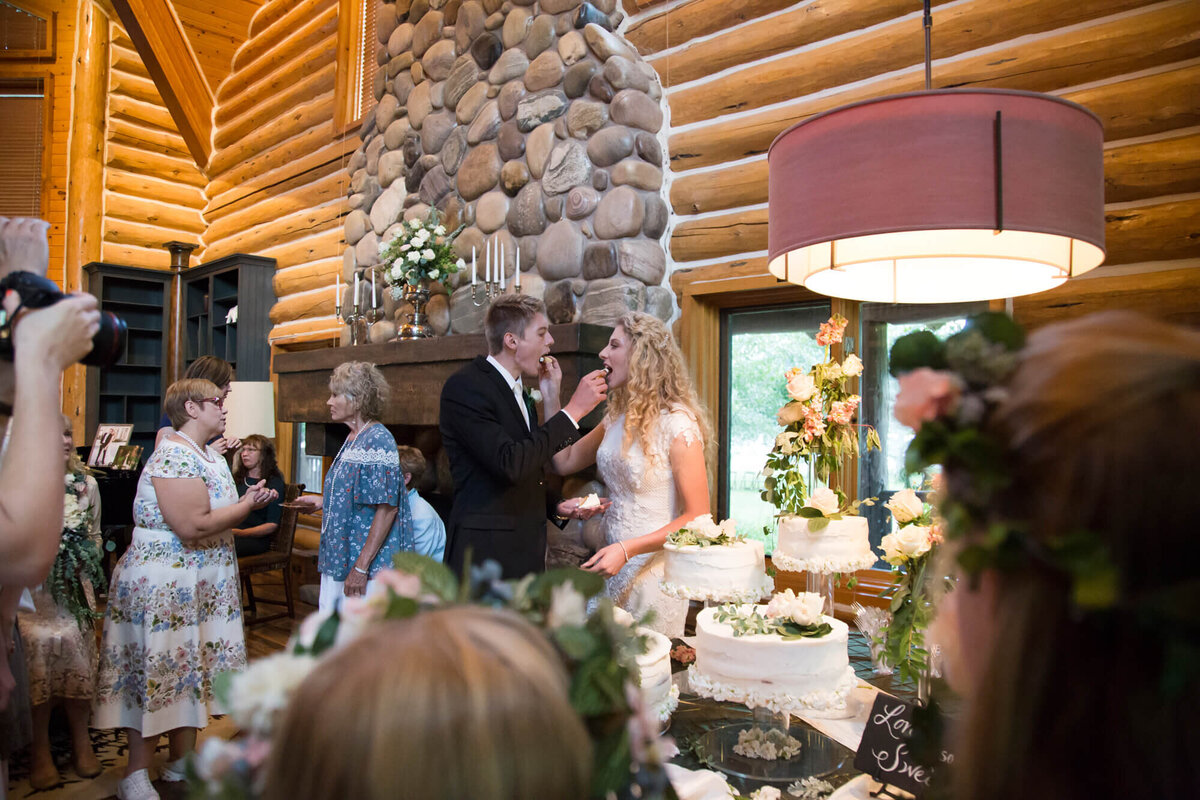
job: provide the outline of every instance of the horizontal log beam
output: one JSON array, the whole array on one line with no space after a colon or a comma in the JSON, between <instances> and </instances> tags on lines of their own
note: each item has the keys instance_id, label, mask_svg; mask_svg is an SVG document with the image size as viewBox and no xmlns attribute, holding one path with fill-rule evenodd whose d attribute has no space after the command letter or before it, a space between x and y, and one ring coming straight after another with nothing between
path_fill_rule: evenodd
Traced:
<instances>
[{"instance_id":1,"label":"horizontal log beam","mask_svg":"<svg viewBox=\"0 0 1200 800\"><path fill-rule=\"evenodd\" d=\"M110 94L128 97L149 104L165 108L157 86L152 79L129 73L114 70L111 74L111 85Z\"/></svg>"},{"instance_id":2,"label":"horizontal log beam","mask_svg":"<svg viewBox=\"0 0 1200 800\"><path fill-rule=\"evenodd\" d=\"M845 104L924 88L924 71L914 67L832 95L810 98L733 120L721 120L673 134L667 142L673 168L678 170L709 166L765 153L776 136L798 122ZM1127 138L1194 124L1198 117L1195 84L1186 83L1195 77L1194 67L1178 71L1161 71L1142 77L1100 85L1088 90L1062 91L1062 85L1046 87L1038 74L1011 77L1004 82L1008 88L1036 91L1048 90L1095 110L1105 124L1106 134L1112 138ZM979 83L978 74L965 68L966 60L938 66L937 76L949 84ZM988 61L1016 58L1011 49L990 55ZM1171 103L1160 104L1164 95L1145 94L1150 89L1163 91L1170 96ZM1095 53L1075 53L1081 61L1103 57ZM1128 125L1122 125L1123 115L1129 115ZM1061 58L1068 61L1071 54L1061 54Z\"/></svg>"},{"instance_id":3,"label":"horizontal log beam","mask_svg":"<svg viewBox=\"0 0 1200 800\"><path fill-rule=\"evenodd\" d=\"M276 272L273 278L273 287L277 297L284 297L293 294L327 287L331 293L337 276L342 270L343 258L328 258L289 269Z\"/></svg>"},{"instance_id":4,"label":"horizontal log beam","mask_svg":"<svg viewBox=\"0 0 1200 800\"><path fill-rule=\"evenodd\" d=\"M1104 275L1105 267L1101 267L1087 277L1068 281L1057 289L1013 299L1013 317L1026 328L1031 329L1096 312L1117 309L1138 311L1164 320L1194 327L1200 324L1200 269L1191 268L1109 276Z\"/></svg>"},{"instance_id":5,"label":"horizontal log beam","mask_svg":"<svg viewBox=\"0 0 1200 800\"><path fill-rule=\"evenodd\" d=\"M163 202L159 198L149 195L133 195L110 191L105 195L105 218L143 223L199 236L205 228L199 209L179 206Z\"/></svg>"},{"instance_id":6,"label":"horizontal log beam","mask_svg":"<svg viewBox=\"0 0 1200 800\"><path fill-rule=\"evenodd\" d=\"M1099 2L1054 4L1049 7L1058 14L1042 12L1047 0L1015 0L1000 7L990 0L977 0L948 9L939 19L934 55L940 62L934 71L935 86L987 85L993 88L1004 88L1012 78L1024 88L1041 91L1129 72L1200 55L1200 38L1178 36L1180 30L1193 30L1200 26L1200 5L1186 0L1154 6L1113 20L1080 25L1102 12L1093 9L1102 4L1120 10L1123 6L1138 5L1144 0L1103 0ZM924 49L920 14L913 14L864 33L734 71L720 79L668 93L674 126L687 124L776 103L874 77L922 63ZM1013 41L1016 36L1044 34L1038 42ZM978 51L1004 42L1014 42L1001 51ZM1028 6L1023 13L1008 7L1018 5ZM961 60L947 63L947 59L961 56Z\"/></svg>"},{"instance_id":7,"label":"horizontal log beam","mask_svg":"<svg viewBox=\"0 0 1200 800\"><path fill-rule=\"evenodd\" d=\"M218 131L222 130L239 117L251 113L263 97L273 97L285 91L295 83L335 62L337 37L333 33L305 49L289 54L280 51L276 54L280 60L268 74L248 85L246 89L219 104L215 118Z\"/></svg>"},{"instance_id":8,"label":"horizontal log beam","mask_svg":"<svg viewBox=\"0 0 1200 800\"><path fill-rule=\"evenodd\" d=\"M141 173L134 173L116 169L107 169L105 175L105 185L107 189L126 194L152 197L163 202L194 209L198 212L204 208L205 199L202 189L195 186L160 179Z\"/></svg>"},{"instance_id":9,"label":"horizontal log beam","mask_svg":"<svg viewBox=\"0 0 1200 800\"><path fill-rule=\"evenodd\" d=\"M186 34L167 0L113 0L113 4L128 34L160 93L197 165L204 167L208 162L211 150L212 112L214 104L213 94L188 42Z\"/></svg>"},{"instance_id":10,"label":"horizontal log beam","mask_svg":"<svg viewBox=\"0 0 1200 800\"><path fill-rule=\"evenodd\" d=\"M233 73L220 88L221 101L231 100L246 90L254 83L263 79L294 58L323 40L337 29L337 3L333 2L330 6L320 10L311 18L296 27L281 25L268 34L256 36L251 40L258 55L251 60L245 56L246 47L235 57ZM263 39L267 35L271 37L269 42Z\"/></svg>"},{"instance_id":11,"label":"horizontal log beam","mask_svg":"<svg viewBox=\"0 0 1200 800\"><path fill-rule=\"evenodd\" d=\"M1200 192L1200 132L1108 149L1104 152L1105 200L1110 203L1131 201L1169 195Z\"/></svg>"},{"instance_id":12,"label":"horizontal log beam","mask_svg":"<svg viewBox=\"0 0 1200 800\"><path fill-rule=\"evenodd\" d=\"M212 227L228 216L243 212L261 203L278 198L290 197L294 192L315 183L323 181L332 177L338 181L338 192L343 195L347 194L350 177L345 170L345 161L339 153L333 158L310 169L294 174L292 169L280 170L276 181L260 189L246 193L221 206L210 206L205 212L205 217ZM322 201L331 197L323 197ZM292 201L288 200L285 205Z\"/></svg>"},{"instance_id":13,"label":"horizontal log beam","mask_svg":"<svg viewBox=\"0 0 1200 800\"><path fill-rule=\"evenodd\" d=\"M333 117L333 93L331 92L296 107L250 134L235 144L220 150L213 154L207 174L217 177L286 141L320 125L328 126ZM327 126L324 130L328 138L329 132Z\"/></svg>"},{"instance_id":14,"label":"horizontal log beam","mask_svg":"<svg viewBox=\"0 0 1200 800\"><path fill-rule=\"evenodd\" d=\"M340 341L342 326L331 314L325 317L287 322L274 326L268 335L268 339L271 343L286 349L298 344L326 341Z\"/></svg>"},{"instance_id":15,"label":"horizontal log beam","mask_svg":"<svg viewBox=\"0 0 1200 800\"><path fill-rule=\"evenodd\" d=\"M214 144L219 150L236 145L239 141L284 115L308 99L333 93L335 86L336 64L331 59L326 65L303 77L297 75L291 85L272 94L258 95L252 90L247 94L254 94L256 102L245 114L218 128L214 138Z\"/></svg>"},{"instance_id":16,"label":"horizontal log beam","mask_svg":"<svg viewBox=\"0 0 1200 800\"><path fill-rule=\"evenodd\" d=\"M676 47L698 37L714 33L794 5L807 9L820 9L826 4L819 0L797 3L792 0L743 0L739 2L724 0L691 0L674 7L665 13L650 16L631 23L623 35L643 57L671 47Z\"/></svg>"},{"instance_id":17,"label":"horizontal log beam","mask_svg":"<svg viewBox=\"0 0 1200 800\"><path fill-rule=\"evenodd\" d=\"M192 161L149 152L111 142L108 146L108 156L107 163L110 168L121 169L137 173L143 173L170 181L175 181L202 188L205 184L205 180Z\"/></svg>"},{"instance_id":18,"label":"horizontal log beam","mask_svg":"<svg viewBox=\"0 0 1200 800\"><path fill-rule=\"evenodd\" d=\"M132 46L128 48L114 45L111 50L111 66L114 71L118 71L150 79L149 73L137 52Z\"/></svg>"},{"instance_id":19,"label":"horizontal log beam","mask_svg":"<svg viewBox=\"0 0 1200 800\"><path fill-rule=\"evenodd\" d=\"M309 237L299 240L266 248L256 255L276 259L278 269L282 269L329 258L342 257L345 245L343 233L339 225Z\"/></svg>"},{"instance_id":20,"label":"horizontal log beam","mask_svg":"<svg viewBox=\"0 0 1200 800\"><path fill-rule=\"evenodd\" d=\"M174 121L165 107L161 105L161 101L157 96L153 102L144 101L110 92L108 96L108 102L110 118L119 118L155 126L162 130L177 132Z\"/></svg>"},{"instance_id":21,"label":"horizontal log beam","mask_svg":"<svg viewBox=\"0 0 1200 800\"><path fill-rule=\"evenodd\" d=\"M263 222L251 228L217 240L211 235L205 237L207 246L207 256L212 261L238 252L255 253L266 247L291 242L332 228L340 230L342 217L346 211L345 201L340 198L334 202L314 208L309 208Z\"/></svg>"},{"instance_id":22,"label":"horizontal log beam","mask_svg":"<svg viewBox=\"0 0 1200 800\"><path fill-rule=\"evenodd\" d=\"M687 215L752 205L767 202L768 165L766 157L719 170L687 173L675 178L670 188L670 200L676 214Z\"/></svg>"},{"instance_id":23,"label":"horizontal log beam","mask_svg":"<svg viewBox=\"0 0 1200 800\"><path fill-rule=\"evenodd\" d=\"M348 178L343 171L338 170L313 182L297 186L289 191L271 196L265 195L258 196L259 201L233 213L214 219L210 219L206 241L211 243L252 229L261 224L320 207L334 201L346 202L346 183ZM342 213L348 213L348 206Z\"/></svg>"},{"instance_id":24,"label":"horizontal log beam","mask_svg":"<svg viewBox=\"0 0 1200 800\"><path fill-rule=\"evenodd\" d=\"M166 243L175 240L200 244L200 236L197 234L140 222L107 217L104 226L104 241L137 246L149 249L163 249Z\"/></svg>"},{"instance_id":25,"label":"horizontal log beam","mask_svg":"<svg viewBox=\"0 0 1200 800\"><path fill-rule=\"evenodd\" d=\"M209 208L219 208L235 200L279 182L294 174L298 174L335 159L349 159L361 143L356 133L342 140L329 141L329 129L322 125L310 130L278 147L240 164L225 175L217 176L210 181L206 192L211 199Z\"/></svg>"},{"instance_id":26,"label":"horizontal log beam","mask_svg":"<svg viewBox=\"0 0 1200 800\"><path fill-rule=\"evenodd\" d=\"M167 131L155 126L148 126L132 122L128 120L114 117L109 122L108 137L109 141L148 151L190 160L190 154L185 143L180 135L172 131Z\"/></svg>"},{"instance_id":27,"label":"horizontal log beam","mask_svg":"<svg viewBox=\"0 0 1200 800\"><path fill-rule=\"evenodd\" d=\"M767 229L768 209L755 209L707 218L703 220L685 221L676 226L670 240L671 257L677 262L695 261L767 249Z\"/></svg>"},{"instance_id":28,"label":"horizontal log beam","mask_svg":"<svg viewBox=\"0 0 1200 800\"><path fill-rule=\"evenodd\" d=\"M104 241L101 248L101 260L105 262L165 271L170 271L170 255L166 250L160 247L145 247L123 243ZM193 251L193 258L198 257L202 250Z\"/></svg>"},{"instance_id":29,"label":"horizontal log beam","mask_svg":"<svg viewBox=\"0 0 1200 800\"><path fill-rule=\"evenodd\" d=\"M278 325L285 322L315 317L330 316L334 314L335 308L333 293L329 291L314 291L306 293L288 296L280 299L270 308L269 317L273 325Z\"/></svg>"}]
</instances>

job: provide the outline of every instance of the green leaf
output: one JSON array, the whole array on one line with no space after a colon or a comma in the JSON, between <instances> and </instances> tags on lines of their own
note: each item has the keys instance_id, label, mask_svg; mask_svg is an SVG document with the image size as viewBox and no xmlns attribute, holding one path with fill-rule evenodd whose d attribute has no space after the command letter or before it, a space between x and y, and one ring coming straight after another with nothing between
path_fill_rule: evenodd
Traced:
<instances>
[{"instance_id":1,"label":"green leaf","mask_svg":"<svg viewBox=\"0 0 1200 800\"><path fill-rule=\"evenodd\" d=\"M987 311L969 317L963 330L953 335L950 339L956 338L975 330L982 334L989 341L1003 345L1008 351L1016 351L1021 349L1025 342L1025 330L1006 313Z\"/></svg>"},{"instance_id":2,"label":"green leaf","mask_svg":"<svg viewBox=\"0 0 1200 800\"><path fill-rule=\"evenodd\" d=\"M567 656L575 661L582 661L589 657L597 649L598 644L594 637L586 628L563 625L551 632L552 637Z\"/></svg>"},{"instance_id":3,"label":"green leaf","mask_svg":"<svg viewBox=\"0 0 1200 800\"><path fill-rule=\"evenodd\" d=\"M899 338L891 349L889 361L889 372L894 377L921 367L927 367L933 369L944 369L946 365L944 345L932 331L922 330L909 333Z\"/></svg>"},{"instance_id":4,"label":"green leaf","mask_svg":"<svg viewBox=\"0 0 1200 800\"><path fill-rule=\"evenodd\" d=\"M406 619L415 615L421 609L416 600L398 595L393 591L389 589L389 595L387 607L384 613L385 619Z\"/></svg>"},{"instance_id":5,"label":"green leaf","mask_svg":"<svg viewBox=\"0 0 1200 800\"><path fill-rule=\"evenodd\" d=\"M453 602L458 594L458 580L446 565L429 557L409 551L401 551L394 556L393 565L399 571L414 575L420 579L423 590L435 595L444 602Z\"/></svg>"},{"instance_id":6,"label":"green leaf","mask_svg":"<svg viewBox=\"0 0 1200 800\"><path fill-rule=\"evenodd\" d=\"M825 517L820 517L809 520L808 527L811 532L818 532L823 530L830 524L830 519Z\"/></svg>"},{"instance_id":7,"label":"green leaf","mask_svg":"<svg viewBox=\"0 0 1200 800\"><path fill-rule=\"evenodd\" d=\"M537 576L529 587L529 596L544 607L548 607L550 603L553 589L563 583L571 583L577 591L588 600L604 591L604 579L597 574L588 572L575 568L560 568L545 572Z\"/></svg>"},{"instance_id":8,"label":"green leaf","mask_svg":"<svg viewBox=\"0 0 1200 800\"><path fill-rule=\"evenodd\" d=\"M801 626L793 621L787 621L778 626L781 637L788 641L806 638L820 638L829 634L832 630L832 626L828 623L822 623L818 625Z\"/></svg>"},{"instance_id":9,"label":"green leaf","mask_svg":"<svg viewBox=\"0 0 1200 800\"><path fill-rule=\"evenodd\" d=\"M808 506L804 506L798 511L798 516L809 519L823 518L825 515L818 509Z\"/></svg>"}]
</instances>

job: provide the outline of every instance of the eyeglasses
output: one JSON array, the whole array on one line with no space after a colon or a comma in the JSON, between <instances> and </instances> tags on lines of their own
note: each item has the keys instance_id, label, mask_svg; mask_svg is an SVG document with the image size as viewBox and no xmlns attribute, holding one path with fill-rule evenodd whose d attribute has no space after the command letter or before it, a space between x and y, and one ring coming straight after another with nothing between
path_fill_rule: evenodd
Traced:
<instances>
[{"instance_id":1,"label":"eyeglasses","mask_svg":"<svg viewBox=\"0 0 1200 800\"><path fill-rule=\"evenodd\" d=\"M218 409L223 409L224 398L218 396L218 397L207 398L203 398L198 401L202 406L205 403L213 403Z\"/></svg>"}]
</instances>

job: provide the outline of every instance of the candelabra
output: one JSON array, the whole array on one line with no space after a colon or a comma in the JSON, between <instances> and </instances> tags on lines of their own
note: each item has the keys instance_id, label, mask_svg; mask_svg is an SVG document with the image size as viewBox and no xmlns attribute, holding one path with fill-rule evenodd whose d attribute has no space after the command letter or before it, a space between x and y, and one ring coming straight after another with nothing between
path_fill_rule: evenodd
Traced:
<instances>
[{"instance_id":1,"label":"candelabra","mask_svg":"<svg viewBox=\"0 0 1200 800\"><path fill-rule=\"evenodd\" d=\"M471 276L471 299L475 306L483 306L506 291L504 252L504 244L494 239L485 247L485 274L481 283L477 278L476 254L472 247ZM513 287L514 294L521 294L520 246L515 251L515 273Z\"/></svg>"},{"instance_id":2,"label":"candelabra","mask_svg":"<svg viewBox=\"0 0 1200 800\"><path fill-rule=\"evenodd\" d=\"M360 301L359 282L362 276L362 270L354 272L353 303L344 317L342 313L340 290L340 283L335 285L336 296L335 313L337 317L350 327L350 346L368 343L370 326L382 319L383 315L382 309L376 307L376 292L374 272L372 270L371 295L371 306L364 309ZM362 299L366 299L364 290Z\"/></svg>"}]
</instances>

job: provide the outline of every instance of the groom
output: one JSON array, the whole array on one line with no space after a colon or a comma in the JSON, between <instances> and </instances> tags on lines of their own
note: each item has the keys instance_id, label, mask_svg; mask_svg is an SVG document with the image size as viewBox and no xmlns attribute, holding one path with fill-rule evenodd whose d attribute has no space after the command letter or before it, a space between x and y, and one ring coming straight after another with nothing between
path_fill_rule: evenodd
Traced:
<instances>
[{"instance_id":1,"label":"groom","mask_svg":"<svg viewBox=\"0 0 1200 800\"><path fill-rule=\"evenodd\" d=\"M542 394L558 393L562 376L556 360L547 355L553 342L543 302L525 295L502 295L489 306L484 324L489 356L478 356L448 379L441 394L440 427L456 490L448 526L446 562L459 574L469 548L472 565L491 558L501 564L504 578L516 578L545 569L547 517L561 526L564 516L587 517L591 512L576 510L577 499L556 504L547 495L544 471L555 453L579 439L578 422L605 399L607 387L602 370L584 376L566 406L539 426L535 406L523 389L522 377L538 377Z\"/></svg>"}]
</instances>

